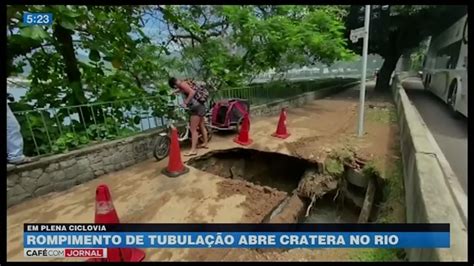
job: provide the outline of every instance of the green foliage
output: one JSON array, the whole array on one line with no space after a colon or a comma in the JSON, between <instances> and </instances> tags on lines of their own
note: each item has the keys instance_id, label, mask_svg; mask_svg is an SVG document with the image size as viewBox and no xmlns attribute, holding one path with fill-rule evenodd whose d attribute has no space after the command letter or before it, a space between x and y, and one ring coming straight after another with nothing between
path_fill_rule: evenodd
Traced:
<instances>
[{"instance_id":1,"label":"green foliage","mask_svg":"<svg viewBox=\"0 0 474 266\"><path fill-rule=\"evenodd\" d=\"M352 257L354 260L368 262L380 262L401 261L405 261L405 252L401 249L389 249L371 248L369 249L358 249L354 251Z\"/></svg>"},{"instance_id":2,"label":"green foliage","mask_svg":"<svg viewBox=\"0 0 474 266\"><path fill-rule=\"evenodd\" d=\"M46 111L28 113L31 129L24 117L20 116L27 154L34 154L37 145L40 153L61 152L84 144L84 136L91 140L111 139L137 131L138 117L146 115L144 111L134 114L135 118L123 115L136 110L152 110L154 117L171 116L166 106L171 99L167 79L171 74L184 71L194 78L206 81L218 89L240 86L260 73L272 68L283 69L297 65L309 64L317 61L328 63L349 58L353 55L346 47L343 19L347 12L339 6L302 6L292 5L270 6L199 6L195 5L137 6L15 5L7 7L7 66L8 76L20 74L27 62L32 68L28 78L32 82L25 96L20 101L14 111L47 108L59 110L53 117ZM24 12L53 12L54 21L52 26L25 26L21 21ZM162 23L152 34L161 34L162 29L169 31L158 41L144 32L146 14ZM313 89L311 84L291 87L283 84L276 89L275 97L283 97ZM77 107L90 103L119 102L120 108L110 106L111 110L105 111L97 108ZM67 127L62 123L72 113L80 113L79 118ZM154 96L152 101L125 101L150 96ZM87 52L85 60L78 57L83 51Z\"/></svg>"},{"instance_id":3,"label":"green foliage","mask_svg":"<svg viewBox=\"0 0 474 266\"><path fill-rule=\"evenodd\" d=\"M385 187L386 191L384 193L386 196L385 202L398 203L403 206L404 199L403 168L403 164L401 160L397 159L393 164L393 166L388 170L387 179L387 183Z\"/></svg>"},{"instance_id":4,"label":"green foliage","mask_svg":"<svg viewBox=\"0 0 474 266\"><path fill-rule=\"evenodd\" d=\"M349 146L347 147L341 148L332 150L329 156L331 158L333 158L342 162L348 163L351 164L354 162L355 158L354 148Z\"/></svg>"},{"instance_id":5,"label":"green foliage","mask_svg":"<svg viewBox=\"0 0 474 266\"><path fill-rule=\"evenodd\" d=\"M308 6L167 6L158 8L162 13L165 20L169 25L170 40L183 47L183 59L188 62L188 70L193 72L204 80L214 84L219 89L222 85L233 86L241 85L247 79L271 68L283 69L293 65L307 64L317 60L327 63L340 59L349 59L352 54L346 47L345 39L343 38L344 26L341 18L343 14L339 8L331 7L316 8Z\"/></svg>"},{"instance_id":6,"label":"green foliage","mask_svg":"<svg viewBox=\"0 0 474 266\"><path fill-rule=\"evenodd\" d=\"M69 150L86 144L89 143L89 139L85 135L77 134L70 132L68 132L58 138L52 146L52 152L57 153L65 152L69 151Z\"/></svg>"},{"instance_id":7,"label":"green foliage","mask_svg":"<svg viewBox=\"0 0 474 266\"><path fill-rule=\"evenodd\" d=\"M367 109L367 119L373 121L386 124L392 124L396 122L397 122L397 115L396 111L394 107L376 107L372 108Z\"/></svg>"},{"instance_id":8,"label":"green foliage","mask_svg":"<svg viewBox=\"0 0 474 266\"><path fill-rule=\"evenodd\" d=\"M327 158L325 161L325 169L329 174L334 176L338 176L342 175L344 171L344 167L343 163L339 160L334 158Z\"/></svg>"}]
</instances>

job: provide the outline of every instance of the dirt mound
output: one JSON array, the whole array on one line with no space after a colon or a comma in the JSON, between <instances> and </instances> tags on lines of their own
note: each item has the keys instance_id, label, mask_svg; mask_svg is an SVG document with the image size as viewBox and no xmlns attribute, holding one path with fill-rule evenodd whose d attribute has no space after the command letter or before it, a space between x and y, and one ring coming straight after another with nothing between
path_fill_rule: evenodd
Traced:
<instances>
[{"instance_id":1,"label":"dirt mound","mask_svg":"<svg viewBox=\"0 0 474 266\"><path fill-rule=\"evenodd\" d=\"M265 186L264 187L255 185L246 181L240 180L235 180L225 179L218 184L218 192L220 198L226 198L238 194L243 195L247 198L241 205L246 211L244 215L245 219L245 222L252 223L258 223L262 222L266 215L279 205L287 196L287 193Z\"/></svg>"}]
</instances>

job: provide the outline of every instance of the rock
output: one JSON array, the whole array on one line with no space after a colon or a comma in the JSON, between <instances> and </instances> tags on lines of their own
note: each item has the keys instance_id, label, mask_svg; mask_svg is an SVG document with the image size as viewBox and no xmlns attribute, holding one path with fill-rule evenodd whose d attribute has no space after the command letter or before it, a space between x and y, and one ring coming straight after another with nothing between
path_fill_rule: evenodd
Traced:
<instances>
[{"instance_id":1,"label":"rock","mask_svg":"<svg viewBox=\"0 0 474 266\"><path fill-rule=\"evenodd\" d=\"M60 162L59 164L62 169L67 168L75 164L76 163L76 159L72 158L74 159L70 159L65 161Z\"/></svg>"},{"instance_id":2,"label":"rock","mask_svg":"<svg viewBox=\"0 0 474 266\"><path fill-rule=\"evenodd\" d=\"M75 180L66 180L59 183L54 184L54 190L57 191L63 191L68 189L74 186L75 186L76 182Z\"/></svg>"},{"instance_id":3,"label":"rock","mask_svg":"<svg viewBox=\"0 0 474 266\"><path fill-rule=\"evenodd\" d=\"M35 169L31 171L25 171L21 173L21 176L24 177L28 177L33 179L37 179L43 172L43 169Z\"/></svg>"},{"instance_id":4,"label":"rock","mask_svg":"<svg viewBox=\"0 0 474 266\"><path fill-rule=\"evenodd\" d=\"M72 167L64 170L67 179L73 179L75 178L83 172L83 171L84 170L79 167Z\"/></svg>"},{"instance_id":5,"label":"rock","mask_svg":"<svg viewBox=\"0 0 474 266\"><path fill-rule=\"evenodd\" d=\"M97 177L105 174L106 173L102 170L96 170L95 172L94 170L94 175Z\"/></svg>"},{"instance_id":6,"label":"rock","mask_svg":"<svg viewBox=\"0 0 474 266\"><path fill-rule=\"evenodd\" d=\"M79 183L83 183L88 181L94 179L94 174L91 172L86 172L82 174L77 177L76 179Z\"/></svg>"},{"instance_id":7,"label":"rock","mask_svg":"<svg viewBox=\"0 0 474 266\"><path fill-rule=\"evenodd\" d=\"M113 165L108 165L104 167L105 172L108 173L113 172L115 170L115 166Z\"/></svg>"},{"instance_id":8,"label":"rock","mask_svg":"<svg viewBox=\"0 0 474 266\"><path fill-rule=\"evenodd\" d=\"M10 198L10 196L20 195L26 193L28 192L23 188L23 187L18 184L12 187L12 188L7 190L8 198Z\"/></svg>"},{"instance_id":9,"label":"rock","mask_svg":"<svg viewBox=\"0 0 474 266\"><path fill-rule=\"evenodd\" d=\"M54 185L52 184L45 186L39 188L35 190L34 194L35 196L39 196L47 194L54 191Z\"/></svg>"},{"instance_id":10,"label":"rock","mask_svg":"<svg viewBox=\"0 0 474 266\"><path fill-rule=\"evenodd\" d=\"M41 187L51 183L52 179L52 175L48 174L49 173L44 173L37 181L38 188L39 187Z\"/></svg>"},{"instance_id":11,"label":"rock","mask_svg":"<svg viewBox=\"0 0 474 266\"><path fill-rule=\"evenodd\" d=\"M89 162L90 162L92 168L92 165L100 163L102 160L102 156L101 156L98 154L90 154L88 157Z\"/></svg>"},{"instance_id":12,"label":"rock","mask_svg":"<svg viewBox=\"0 0 474 266\"><path fill-rule=\"evenodd\" d=\"M16 183L15 180L11 179L12 178L7 177L7 188L13 187Z\"/></svg>"},{"instance_id":13,"label":"rock","mask_svg":"<svg viewBox=\"0 0 474 266\"><path fill-rule=\"evenodd\" d=\"M106 156L108 157L104 157L102 160L102 161L104 165L108 165L112 163L112 157L110 156Z\"/></svg>"},{"instance_id":14,"label":"rock","mask_svg":"<svg viewBox=\"0 0 474 266\"><path fill-rule=\"evenodd\" d=\"M37 187L37 179L35 179L27 177L24 177L20 179L20 184L24 189L30 193L32 193Z\"/></svg>"},{"instance_id":15,"label":"rock","mask_svg":"<svg viewBox=\"0 0 474 266\"><path fill-rule=\"evenodd\" d=\"M46 173L50 173L55 171L59 169L59 163L51 163L45 170L44 172Z\"/></svg>"},{"instance_id":16,"label":"rock","mask_svg":"<svg viewBox=\"0 0 474 266\"><path fill-rule=\"evenodd\" d=\"M12 196L7 196L7 207L9 207L19 203L31 197L31 195L29 194L20 194L22 195Z\"/></svg>"},{"instance_id":17,"label":"rock","mask_svg":"<svg viewBox=\"0 0 474 266\"><path fill-rule=\"evenodd\" d=\"M10 174L12 175L7 175L7 182L13 183L16 184L18 183L20 176L16 174Z\"/></svg>"},{"instance_id":18,"label":"rock","mask_svg":"<svg viewBox=\"0 0 474 266\"><path fill-rule=\"evenodd\" d=\"M82 158L78 160L77 159L77 164L79 165L88 167L90 164L89 160L86 158L88 157L84 158L84 157Z\"/></svg>"},{"instance_id":19,"label":"rock","mask_svg":"<svg viewBox=\"0 0 474 266\"><path fill-rule=\"evenodd\" d=\"M104 164L102 163L104 162L98 162L100 163L91 164L90 167L91 168L94 170L98 170L103 169Z\"/></svg>"},{"instance_id":20,"label":"rock","mask_svg":"<svg viewBox=\"0 0 474 266\"><path fill-rule=\"evenodd\" d=\"M8 172L16 168L16 166L12 164L7 163L7 172Z\"/></svg>"},{"instance_id":21,"label":"rock","mask_svg":"<svg viewBox=\"0 0 474 266\"><path fill-rule=\"evenodd\" d=\"M66 177L66 175L64 171L60 170L58 171L57 171L53 173L51 173L51 175L53 182L58 182L63 181Z\"/></svg>"}]
</instances>

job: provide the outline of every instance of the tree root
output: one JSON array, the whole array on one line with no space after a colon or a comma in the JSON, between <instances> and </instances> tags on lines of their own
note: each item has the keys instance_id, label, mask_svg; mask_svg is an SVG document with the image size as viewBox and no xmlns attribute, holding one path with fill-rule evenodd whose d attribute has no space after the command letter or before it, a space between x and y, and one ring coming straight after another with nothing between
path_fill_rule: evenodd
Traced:
<instances>
[{"instance_id":1,"label":"tree root","mask_svg":"<svg viewBox=\"0 0 474 266\"><path fill-rule=\"evenodd\" d=\"M314 193L311 198L311 202L308 207L306 211L305 217L308 217L309 215L309 213L313 205L316 200L316 196Z\"/></svg>"},{"instance_id":2,"label":"tree root","mask_svg":"<svg viewBox=\"0 0 474 266\"><path fill-rule=\"evenodd\" d=\"M336 193L336 194L333 199L333 201L334 203L339 195L341 189L339 188Z\"/></svg>"}]
</instances>

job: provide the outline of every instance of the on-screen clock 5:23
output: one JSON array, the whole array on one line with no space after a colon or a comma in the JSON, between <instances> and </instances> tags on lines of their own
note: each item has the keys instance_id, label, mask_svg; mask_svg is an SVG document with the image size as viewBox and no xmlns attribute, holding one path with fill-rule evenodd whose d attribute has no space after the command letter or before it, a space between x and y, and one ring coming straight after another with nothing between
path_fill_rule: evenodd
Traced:
<instances>
[{"instance_id":1,"label":"on-screen clock 5:23","mask_svg":"<svg viewBox=\"0 0 474 266\"><path fill-rule=\"evenodd\" d=\"M47 25L51 25L53 21L53 14L51 13L24 13L23 16L23 23L26 25L42 25L46 26Z\"/></svg>"}]
</instances>

